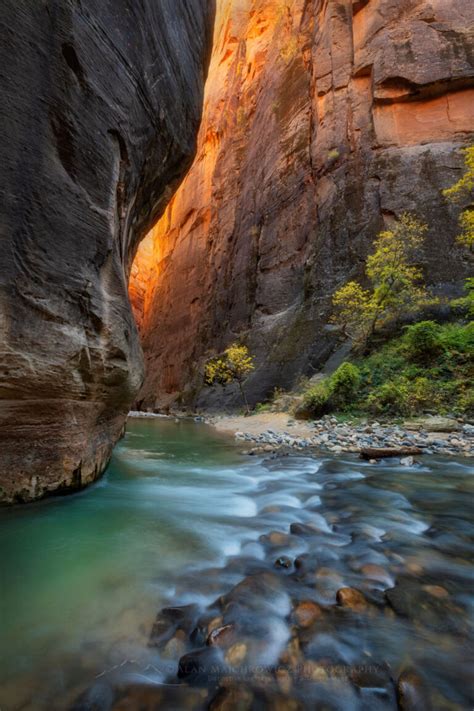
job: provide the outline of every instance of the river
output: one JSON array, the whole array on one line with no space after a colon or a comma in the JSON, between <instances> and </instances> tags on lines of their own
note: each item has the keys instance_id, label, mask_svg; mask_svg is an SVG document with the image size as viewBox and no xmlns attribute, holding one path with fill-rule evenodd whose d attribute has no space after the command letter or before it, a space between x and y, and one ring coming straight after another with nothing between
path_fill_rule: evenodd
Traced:
<instances>
[{"instance_id":1,"label":"river","mask_svg":"<svg viewBox=\"0 0 474 711\"><path fill-rule=\"evenodd\" d=\"M265 643L252 658L252 664L276 664L292 635L291 610L298 598L312 597L323 610L334 606L337 589L348 585L365 590L374 616L339 618L304 634L305 657L349 666L367 662L386 665L395 678L407 665L422 674L436 709L467 709L473 706L470 691L473 585L472 465L466 460L429 457L411 468L393 462L371 465L350 456L312 458L300 456L266 459L243 456L233 440L200 423L162 419L129 419L126 436L117 446L106 475L95 485L79 494L1 510L1 710L10 711L70 708L82 691L100 681L160 684L178 664L172 652L148 646L153 621L162 606L196 604L202 611L250 572L267 570L282 579L281 591L267 601ZM310 709L321 699L335 709L392 708L392 697L361 696L352 682L337 690L287 689L285 693ZM287 534L291 523L315 525L315 535L292 535L280 540L267 535L273 531ZM385 589L402 582L401 594L380 613ZM308 570L296 580L292 565L297 557ZM281 556L288 556L290 569L273 565ZM414 604L407 612L407 599Z\"/></svg>"}]
</instances>

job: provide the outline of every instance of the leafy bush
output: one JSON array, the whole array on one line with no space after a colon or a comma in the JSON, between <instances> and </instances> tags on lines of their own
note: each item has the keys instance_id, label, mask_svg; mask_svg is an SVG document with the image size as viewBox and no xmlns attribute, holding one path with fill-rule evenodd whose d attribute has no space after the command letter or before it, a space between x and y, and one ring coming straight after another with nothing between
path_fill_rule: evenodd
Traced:
<instances>
[{"instance_id":1,"label":"leafy bush","mask_svg":"<svg viewBox=\"0 0 474 711\"><path fill-rule=\"evenodd\" d=\"M441 327L433 321L422 321L406 328L404 339L406 346L406 352L409 359L416 361L422 361L431 359L437 355L443 350L443 346L441 338Z\"/></svg>"},{"instance_id":2,"label":"leafy bush","mask_svg":"<svg viewBox=\"0 0 474 711\"><path fill-rule=\"evenodd\" d=\"M439 399L432 384L427 377L419 377L412 381L403 376L384 383L373 391L367 398L367 409L374 414L398 415L409 416L421 413L427 409L432 409Z\"/></svg>"},{"instance_id":3,"label":"leafy bush","mask_svg":"<svg viewBox=\"0 0 474 711\"><path fill-rule=\"evenodd\" d=\"M472 321L462 326L451 324L443 328L442 338L446 351L450 358L460 358L464 360L465 355L471 360L474 353L474 322Z\"/></svg>"},{"instance_id":4,"label":"leafy bush","mask_svg":"<svg viewBox=\"0 0 474 711\"><path fill-rule=\"evenodd\" d=\"M474 416L474 387L471 386L464 389L461 392L458 399L458 407L461 412L469 416Z\"/></svg>"},{"instance_id":5,"label":"leafy bush","mask_svg":"<svg viewBox=\"0 0 474 711\"><path fill-rule=\"evenodd\" d=\"M454 203L461 203L471 201L474 195L474 144L463 150L465 157L465 172L458 182L443 191L444 196L450 201ZM460 214L459 221L461 228L461 233L458 237L458 242L472 251L474 248L474 212L472 205L468 205L464 211Z\"/></svg>"},{"instance_id":6,"label":"leafy bush","mask_svg":"<svg viewBox=\"0 0 474 711\"><path fill-rule=\"evenodd\" d=\"M308 389L304 395L303 404L305 410L315 417L319 417L329 412L331 408L330 403L331 392L329 387L328 380L320 382Z\"/></svg>"},{"instance_id":7,"label":"leafy bush","mask_svg":"<svg viewBox=\"0 0 474 711\"><path fill-rule=\"evenodd\" d=\"M377 415L382 414L405 414L406 390L406 381L391 381L384 383L371 392L367 399L367 409L372 413Z\"/></svg>"},{"instance_id":8,"label":"leafy bush","mask_svg":"<svg viewBox=\"0 0 474 711\"><path fill-rule=\"evenodd\" d=\"M361 382L361 376L359 368L355 365L346 361L328 378L318 383L306 391L304 398L304 408L315 416L320 416L339 408L343 408L350 404L355 397Z\"/></svg>"},{"instance_id":9,"label":"leafy bush","mask_svg":"<svg viewBox=\"0 0 474 711\"><path fill-rule=\"evenodd\" d=\"M378 417L405 417L428 412L453 413L470 416L474 414L474 369L473 365L474 341L474 323L453 323L440 325L430 321L424 321L407 328L401 337L394 338L355 363L343 363L333 375L307 390L304 399L305 413L317 417L332 412L358 414L369 413Z\"/></svg>"},{"instance_id":10,"label":"leafy bush","mask_svg":"<svg viewBox=\"0 0 474 711\"><path fill-rule=\"evenodd\" d=\"M457 309L468 314L469 317L474 317L474 278L470 276L465 282L464 288L466 295L455 300L451 301L452 308Z\"/></svg>"},{"instance_id":11,"label":"leafy bush","mask_svg":"<svg viewBox=\"0 0 474 711\"><path fill-rule=\"evenodd\" d=\"M335 405L344 406L350 403L351 399L354 398L361 383L361 374L359 368L355 365L346 361L338 368L330 378L329 385L331 392L331 399Z\"/></svg>"}]
</instances>

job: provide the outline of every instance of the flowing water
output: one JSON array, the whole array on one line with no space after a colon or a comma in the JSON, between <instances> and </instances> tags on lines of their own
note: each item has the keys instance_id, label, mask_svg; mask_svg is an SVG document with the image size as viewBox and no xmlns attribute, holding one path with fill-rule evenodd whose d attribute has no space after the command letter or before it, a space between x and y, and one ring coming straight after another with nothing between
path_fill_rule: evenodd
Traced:
<instances>
[{"instance_id":1,"label":"flowing water","mask_svg":"<svg viewBox=\"0 0 474 711\"><path fill-rule=\"evenodd\" d=\"M153 621L162 606L196 603L203 609L253 570L272 569L278 556L299 557L312 569L297 582L288 570L277 571L284 583L278 594L272 594L264 613L267 629L254 663L275 664L291 635L289 619L292 601L312 595L321 607L334 606L337 588L350 585L366 591L374 610L381 605L384 590L401 583L401 599L395 600L394 608L364 622L352 617L333 621L305 639L307 659L329 659L344 666L368 661L389 666L395 676L407 664L419 670L430 688L437 709L471 708L470 683L472 640L472 558L474 535L472 523L472 468L467 460L426 458L421 465L407 468L393 462L370 466L349 455L337 457L285 457L264 460L242 456L233 441L202 424L156 419L129 420L127 435L117 447L104 479L79 494L1 511L1 677L0 708L4 711L68 708L83 689L104 678L159 683L175 668L178 660L147 645ZM329 708L392 708L363 702L349 688L340 689ZM275 540L262 535L274 531L287 533L291 523L312 524L318 533ZM312 690L307 697L309 709L320 698Z\"/></svg>"}]
</instances>

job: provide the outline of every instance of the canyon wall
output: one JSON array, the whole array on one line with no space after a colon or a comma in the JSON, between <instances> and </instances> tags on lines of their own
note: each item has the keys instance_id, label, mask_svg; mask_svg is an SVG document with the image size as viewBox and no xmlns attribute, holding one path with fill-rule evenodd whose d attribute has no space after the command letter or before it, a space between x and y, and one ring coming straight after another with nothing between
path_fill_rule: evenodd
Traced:
<instances>
[{"instance_id":1,"label":"canyon wall","mask_svg":"<svg viewBox=\"0 0 474 711\"><path fill-rule=\"evenodd\" d=\"M459 178L463 157L459 149L472 139L474 129L473 4L470 0L221 0L217 5L217 24L197 157L187 177L162 218L142 244L133 268L131 291L145 351L147 378L138 405L158 408L174 402L214 405L223 394L202 388L202 361L240 337L257 356L257 369L248 384L251 401L262 400L273 386L290 387L301 374L312 375L334 349L334 330L328 324L332 293L348 279L361 277L375 234L404 211L412 211L431 225L422 262L430 283L441 291L456 290L466 273L461 250L456 248L457 212L443 201L439 191Z\"/></svg>"},{"instance_id":2,"label":"canyon wall","mask_svg":"<svg viewBox=\"0 0 474 711\"><path fill-rule=\"evenodd\" d=\"M143 380L142 354L127 295L128 275L138 242L159 217L193 159L202 109L203 89L211 47L214 13L213 0L6 0L2 3L0 64L1 100L0 190L2 201L0 220L2 255L0 263L1 345L0 406L0 498L3 502L28 501L50 493L82 487L100 475L122 430L127 411Z\"/></svg>"}]
</instances>

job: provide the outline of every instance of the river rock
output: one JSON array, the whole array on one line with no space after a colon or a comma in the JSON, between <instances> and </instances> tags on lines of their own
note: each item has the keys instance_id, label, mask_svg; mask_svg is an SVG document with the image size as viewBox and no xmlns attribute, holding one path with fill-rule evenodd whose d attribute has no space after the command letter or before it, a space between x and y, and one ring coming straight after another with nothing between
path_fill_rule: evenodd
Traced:
<instances>
[{"instance_id":1,"label":"river rock","mask_svg":"<svg viewBox=\"0 0 474 711\"><path fill-rule=\"evenodd\" d=\"M153 647L162 647L172 638L175 631L181 630L188 634L194 629L199 612L197 605L187 605L189 606L163 608L157 616L153 625L150 637L149 645Z\"/></svg>"},{"instance_id":2,"label":"river rock","mask_svg":"<svg viewBox=\"0 0 474 711\"><path fill-rule=\"evenodd\" d=\"M415 670L406 670L401 673L397 682L397 700L400 711L431 711L432 707L428 690L421 676Z\"/></svg>"},{"instance_id":3,"label":"river rock","mask_svg":"<svg viewBox=\"0 0 474 711\"><path fill-rule=\"evenodd\" d=\"M342 588L337 591L336 598L339 605L355 612L364 612L370 607L364 595L360 591L353 588L345 587L347 588Z\"/></svg>"},{"instance_id":4,"label":"river rock","mask_svg":"<svg viewBox=\"0 0 474 711\"><path fill-rule=\"evenodd\" d=\"M228 649L225 655L225 659L226 663L232 667L238 666L242 664L246 658L248 649L246 644L242 642L237 642Z\"/></svg>"},{"instance_id":5,"label":"river rock","mask_svg":"<svg viewBox=\"0 0 474 711\"><path fill-rule=\"evenodd\" d=\"M145 0L20 2L4 0L1 15L2 37L0 57L2 91L0 165L2 257L0 263L2 368L0 378L0 500L6 503L30 501L55 492L80 489L100 476L123 429L127 413L143 381L142 354L126 288L138 242L163 212L193 158L202 107L204 81L212 36L213 3L207 0Z\"/></svg>"},{"instance_id":6,"label":"river rock","mask_svg":"<svg viewBox=\"0 0 474 711\"><path fill-rule=\"evenodd\" d=\"M431 416L433 417L421 418L417 418L416 420L406 421L403 423L403 427L409 430L423 430L430 433L444 432L448 433L453 432L458 432L462 430L462 426L457 420L450 418L438 416Z\"/></svg>"},{"instance_id":7,"label":"river rock","mask_svg":"<svg viewBox=\"0 0 474 711\"><path fill-rule=\"evenodd\" d=\"M393 585L393 580L389 573L381 566L374 564L367 564L361 567L362 574L369 579L379 582L388 586Z\"/></svg>"},{"instance_id":8,"label":"river rock","mask_svg":"<svg viewBox=\"0 0 474 711\"><path fill-rule=\"evenodd\" d=\"M146 685L135 684L120 689L117 694L118 698L109 711L134 711L138 709L142 711L155 711L159 709L185 709L189 711L204 709L208 692L204 689L193 688L189 686L170 686L150 684ZM99 707L89 706L83 711L99 711Z\"/></svg>"},{"instance_id":9,"label":"river rock","mask_svg":"<svg viewBox=\"0 0 474 711\"><path fill-rule=\"evenodd\" d=\"M97 709L97 711L111 711L112 708L118 708L114 703L117 694L113 687L105 682L99 681L94 684L80 695L73 703L70 707L70 711L88 711L91 709Z\"/></svg>"},{"instance_id":10,"label":"river rock","mask_svg":"<svg viewBox=\"0 0 474 711\"><path fill-rule=\"evenodd\" d=\"M236 629L234 624L228 624L216 628L211 631L207 639L207 645L211 646L226 647L230 646L235 639L236 635Z\"/></svg>"},{"instance_id":11,"label":"river rock","mask_svg":"<svg viewBox=\"0 0 474 711\"><path fill-rule=\"evenodd\" d=\"M448 593L440 586L422 585L417 581L406 579L400 579L394 588L385 591L385 596L391 606L397 614L411 619L433 629L446 632L456 633L462 629L462 621L457 614L458 610L452 606Z\"/></svg>"},{"instance_id":12,"label":"river rock","mask_svg":"<svg viewBox=\"0 0 474 711\"><path fill-rule=\"evenodd\" d=\"M291 568L293 564L291 559L289 557L285 556L281 556L275 561L274 565L276 568L280 568L287 569Z\"/></svg>"},{"instance_id":13,"label":"river rock","mask_svg":"<svg viewBox=\"0 0 474 711\"><path fill-rule=\"evenodd\" d=\"M209 706L209 711L248 711L252 708L253 696L251 691L243 686L233 686L221 688L220 689L212 700Z\"/></svg>"},{"instance_id":14,"label":"river rock","mask_svg":"<svg viewBox=\"0 0 474 711\"><path fill-rule=\"evenodd\" d=\"M296 622L299 626L304 628L309 627L315 623L323 614L320 606L311 600L306 600L299 603L294 610L294 617Z\"/></svg>"},{"instance_id":15,"label":"river rock","mask_svg":"<svg viewBox=\"0 0 474 711\"><path fill-rule=\"evenodd\" d=\"M219 649L215 646L207 646L192 651L182 656L179 661L177 675L179 679L184 679L188 682L201 684L206 683L211 685L217 681L219 677L223 672L224 667L222 655Z\"/></svg>"}]
</instances>

